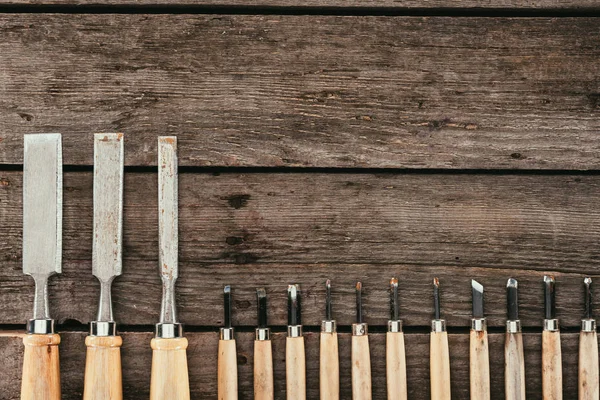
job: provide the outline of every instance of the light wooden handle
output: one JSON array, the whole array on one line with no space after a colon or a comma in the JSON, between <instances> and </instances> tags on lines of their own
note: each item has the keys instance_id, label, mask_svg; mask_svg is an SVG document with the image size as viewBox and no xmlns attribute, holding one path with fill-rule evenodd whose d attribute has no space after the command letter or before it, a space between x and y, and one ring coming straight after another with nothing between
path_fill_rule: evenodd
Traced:
<instances>
[{"instance_id":1,"label":"light wooden handle","mask_svg":"<svg viewBox=\"0 0 600 400\"><path fill-rule=\"evenodd\" d=\"M387 332L386 337L386 372L388 400L407 400L407 394L406 367L404 336L402 332Z\"/></svg>"},{"instance_id":2,"label":"light wooden handle","mask_svg":"<svg viewBox=\"0 0 600 400\"><path fill-rule=\"evenodd\" d=\"M320 399L339 400L339 364L338 341L337 333L333 332L333 333L322 332L320 335Z\"/></svg>"},{"instance_id":3,"label":"light wooden handle","mask_svg":"<svg viewBox=\"0 0 600 400\"><path fill-rule=\"evenodd\" d=\"M88 336L85 341L87 348L85 372L84 392L83 397L84 400L122 400L122 378L120 348L122 344L122 340L120 336L108 336L104 337Z\"/></svg>"},{"instance_id":4,"label":"light wooden handle","mask_svg":"<svg viewBox=\"0 0 600 400\"><path fill-rule=\"evenodd\" d=\"M431 332L430 339L430 369L431 399L433 400L447 400L451 399L450 370L448 341L447 332Z\"/></svg>"},{"instance_id":5,"label":"light wooden handle","mask_svg":"<svg viewBox=\"0 0 600 400\"><path fill-rule=\"evenodd\" d=\"M560 332L556 331L542 331L542 391L544 400L562 400L562 364L561 349Z\"/></svg>"},{"instance_id":6,"label":"light wooden handle","mask_svg":"<svg viewBox=\"0 0 600 400\"><path fill-rule=\"evenodd\" d=\"M599 370L598 347L597 335L596 332L580 332L579 349L579 400L600 400Z\"/></svg>"},{"instance_id":7,"label":"light wooden handle","mask_svg":"<svg viewBox=\"0 0 600 400\"><path fill-rule=\"evenodd\" d=\"M60 336L57 334L28 334L23 337L23 342L25 347L22 378L21 395L21 400L60 400L61 396L59 358L59 352Z\"/></svg>"},{"instance_id":8,"label":"light wooden handle","mask_svg":"<svg viewBox=\"0 0 600 400\"><path fill-rule=\"evenodd\" d=\"M286 337L286 396L287 400L306 400L306 376L304 339L301 335L300 337Z\"/></svg>"},{"instance_id":9,"label":"light wooden handle","mask_svg":"<svg viewBox=\"0 0 600 400\"><path fill-rule=\"evenodd\" d=\"M369 342L367 335L361 335L359 336L352 336L352 347L351 351L352 355L352 396L353 400L371 400L372 396L371 381L371 368Z\"/></svg>"},{"instance_id":10,"label":"light wooden handle","mask_svg":"<svg viewBox=\"0 0 600 400\"><path fill-rule=\"evenodd\" d=\"M235 340L219 340L218 349L218 400L237 400L238 396L237 362L236 342Z\"/></svg>"},{"instance_id":11,"label":"light wooden handle","mask_svg":"<svg viewBox=\"0 0 600 400\"><path fill-rule=\"evenodd\" d=\"M473 400L490 400L490 384L489 361L488 338L487 331L482 331L470 330L470 398Z\"/></svg>"},{"instance_id":12,"label":"light wooden handle","mask_svg":"<svg viewBox=\"0 0 600 400\"><path fill-rule=\"evenodd\" d=\"M522 333L506 333L505 346L505 396L506 400L526 400L525 374L523 348Z\"/></svg>"},{"instance_id":13,"label":"light wooden handle","mask_svg":"<svg viewBox=\"0 0 600 400\"><path fill-rule=\"evenodd\" d=\"M274 400L273 372L272 345L270 340L255 340L254 345L254 400Z\"/></svg>"},{"instance_id":14,"label":"light wooden handle","mask_svg":"<svg viewBox=\"0 0 600 400\"><path fill-rule=\"evenodd\" d=\"M186 350L188 346L188 340L185 338L171 338L167 339L159 338L154 338L151 342L151 347L153 350L150 395L150 400L162 400L166 399L179 400L190 400L188 368Z\"/></svg>"}]
</instances>

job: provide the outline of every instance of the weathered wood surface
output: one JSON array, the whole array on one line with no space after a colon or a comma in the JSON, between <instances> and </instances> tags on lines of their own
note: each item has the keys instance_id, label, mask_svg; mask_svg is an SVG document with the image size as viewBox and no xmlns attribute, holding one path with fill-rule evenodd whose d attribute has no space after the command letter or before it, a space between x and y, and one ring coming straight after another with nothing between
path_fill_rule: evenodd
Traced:
<instances>
[{"instance_id":1,"label":"weathered wood surface","mask_svg":"<svg viewBox=\"0 0 600 400\"><path fill-rule=\"evenodd\" d=\"M254 325L256 320L255 289L265 285L270 297L271 324L285 325L285 285L299 282L305 290L304 313L306 325L319 325L324 313L324 280L333 279L336 318L346 326L354 320L354 281L364 281L367 322L385 326L388 316L388 280L396 274L400 280L402 314L408 326L428 326L431 315L431 277L439 276L442 283L442 308L450 326L469 326L470 311L470 278L477 278L486 288L490 326L504 326L506 278L513 276L521 280L522 317L524 326L542 326L542 275L547 271L557 274L558 312L564 326L578 327L583 308L582 279L585 273L600 277L597 248L600 237L600 216L596 206L600 191L600 176L591 175L353 174L295 174L284 173L210 174L180 174L180 277L178 287L181 321L195 326L214 326L222 324L222 285L234 285L234 322L238 325ZM161 292L157 266L157 176L151 173L127 173L125 180L124 243L124 274L114 282L115 318L125 324L153 325L158 319ZM92 172L71 172L64 175L64 201L63 274L53 279L50 292L53 316L61 322L71 318L85 324L94 318L100 288L91 272L92 200ZM31 314L33 290L32 281L21 273L21 172L4 172L0 177L0 256L4 267L0 269L0 322L22 324Z\"/></svg>"},{"instance_id":2,"label":"weathered wood surface","mask_svg":"<svg viewBox=\"0 0 600 400\"><path fill-rule=\"evenodd\" d=\"M513 169L597 169L600 164L600 62L600 18L486 18L334 16L4 14L0 16L0 164L22 163L22 133L58 131L64 133L64 159L67 164L92 164L92 132L120 131L126 133L126 163L130 165L155 165L156 135L178 135L180 144L180 165L241 166L360 167ZM547 2L558 8L562 3Z\"/></svg>"},{"instance_id":3,"label":"weathered wood surface","mask_svg":"<svg viewBox=\"0 0 600 400\"><path fill-rule=\"evenodd\" d=\"M217 381L217 353L218 333L185 333L189 340L188 355L191 394L192 399L216 399ZM150 342L152 333L124 333L122 346L124 397L131 400L147 399L149 395L151 355ZM63 332L60 352L62 372L63 400L81 399L83 386L83 371L85 363L85 333ZM429 399L429 334L406 334L406 344L408 399ZM19 398L20 367L23 353L21 338L13 334L0 337L0 349L4 362L0 364L0 384L3 389L0 393L0 400L11 400ZM469 396L469 334L450 334L449 339L451 366L452 398L466 400ZM541 334L524 334L527 384L527 399L541 399ZM237 333L239 383L240 399L251 399L253 388L253 332ZM576 399L577 388L578 333L562 334L564 387L565 399ZM370 343L374 399L384 399L386 395L385 366L385 334L370 334ZM504 399L504 385L503 358L504 334L489 334L492 399ZM306 338L307 378L307 398L316 400L319 396L319 333L307 333ZM276 399L285 399L285 334L277 333L273 335L273 355ZM339 334L341 398L349 399L351 395L350 333Z\"/></svg>"}]
</instances>

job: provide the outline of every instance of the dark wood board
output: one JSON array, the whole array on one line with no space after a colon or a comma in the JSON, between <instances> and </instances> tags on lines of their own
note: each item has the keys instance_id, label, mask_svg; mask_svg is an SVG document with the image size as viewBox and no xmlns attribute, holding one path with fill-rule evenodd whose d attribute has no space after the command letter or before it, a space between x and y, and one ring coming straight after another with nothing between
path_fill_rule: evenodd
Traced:
<instances>
[{"instance_id":1,"label":"dark wood board","mask_svg":"<svg viewBox=\"0 0 600 400\"><path fill-rule=\"evenodd\" d=\"M542 275L548 272L557 275L559 315L565 326L578 327L583 307L582 279L584 274L599 275L597 245L600 238L600 216L595 210L600 191L600 175L407 174L183 173L179 177L180 203L180 259L179 302L182 321L195 326L219 326L222 322L222 285L232 284L235 292L235 324L252 326L255 322L255 288L265 285L271 297L271 323L285 325L285 292L287 283L301 283L305 290L305 324L318 326L323 314L323 284L326 278L334 280L335 313L341 324L348 325L353 321L353 285L357 279L364 281L367 321L382 326L387 322L387 281L395 274L401 279L402 314L409 326L428 326L431 315L431 279L438 275L442 281L443 310L450 326L467 327L470 315L470 279L477 278L488 288L487 305L491 326L504 326L506 278L513 276L521 279L522 317L525 326L542 326ZM157 176L152 173L128 173L125 178L124 273L114 284L115 313L120 324L149 326L157 321L161 291L157 268ZM69 172L64 175L64 273L52 281L50 292L54 317L60 321L73 320L87 324L95 315L99 286L91 274L92 200L92 172ZM0 256L4 267L0 271L0 322L21 324L30 316L33 292L32 281L21 273L21 171L4 172L0 178Z\"/></svg>"},{"instance_id":2,"label":"dark wood board","mask_svg":"<svg viewBox=\"0 0 600 400\"><path fill-rule=\"evenodd\" d=\"M92 132L120 131L126 134L126 164L131 165L155 165L156 135L177 135L180 139L180 163L185 166L225 166L482 169L598 169L600 149L597 134L600 129L600 18L526 18L230 15L0 14L0 72L0 164L22 163L22 134L36 132L63 132L65 163L90 166L92 159Z\"/></svg>"}]
</instances>

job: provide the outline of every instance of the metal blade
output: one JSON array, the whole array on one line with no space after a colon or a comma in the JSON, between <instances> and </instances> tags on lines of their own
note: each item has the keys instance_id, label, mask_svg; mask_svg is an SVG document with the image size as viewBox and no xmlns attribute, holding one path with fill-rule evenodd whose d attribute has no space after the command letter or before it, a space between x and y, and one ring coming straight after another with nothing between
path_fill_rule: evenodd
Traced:
<instances>
[{"instance_id":1,"label":"metal blade","mask_svg":"<svg viewBox=\"0 0 600 400\"><path fill-rule=\"evenodd\" d=\"M484 287L478 282L474 280L471 280L472 290L472 317L477 319L484 318Z\"/></svg>"},{"instance_id":2,"label":"metal blade","mask_svg":"<svg viewBox=\"0 0 600 400\"><path fill-rule=\"evenodd\" d=\"M544 279L544 311L545 319L555 319L556 317L555 287L555 278L552 276L544 276L543 281Z\"/></svg>"},{"instance_id":3,"label":"metal blade","mask_svg":"<svg viewBox=\"0 0 600 400\"><path fill-rule=\"evenodd\" d=\"M175 286L175 282L178 276L178 174L177 151L177 137L158 137L158 180L159 188L158 192L159 216L159 269L163 284L163 295L161 311L161 323L176 323Z\"/></svg>"},{"instance_id":4,"label":"metal blade","mask_svg":"<svg viewBox=\"0 0 600 400\"><path fill-rule=\"evenodd\" d=\"M440 295L439 290L439 280L437 277L433 278L434 296L434 319L438 321L441 317Z\"/></svg>"},{"instance_id":5,"label":"metal blade","mask_svg":"<svg viewBox=\"0 0 600 400\"><path fill-rule=\"evenodd\" d=\"M518 283L516 279L510 278L507 282L507 319L512 321L519 320L518 309Z\"/></svg>"}]
</instances>

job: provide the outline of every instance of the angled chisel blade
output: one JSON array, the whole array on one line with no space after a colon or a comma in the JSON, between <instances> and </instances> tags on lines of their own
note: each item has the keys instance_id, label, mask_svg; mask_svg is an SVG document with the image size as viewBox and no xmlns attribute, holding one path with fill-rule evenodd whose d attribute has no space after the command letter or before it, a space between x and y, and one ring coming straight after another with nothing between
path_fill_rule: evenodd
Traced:
<instances>
[{"instance_id":1,"label":"angled chisel blade","mask_svg":"<svg viewBox=\"0 0 600 400\"><path fill-rule=\"evenodd\" d=\"M62 161L61 134L35 134L24 136L23 183L23 272L34 277L36 288L34 308L34 319L49 319L47 292L47 280L50 275L61 272L62 250Z\"/></svg>"}]
</instances>

